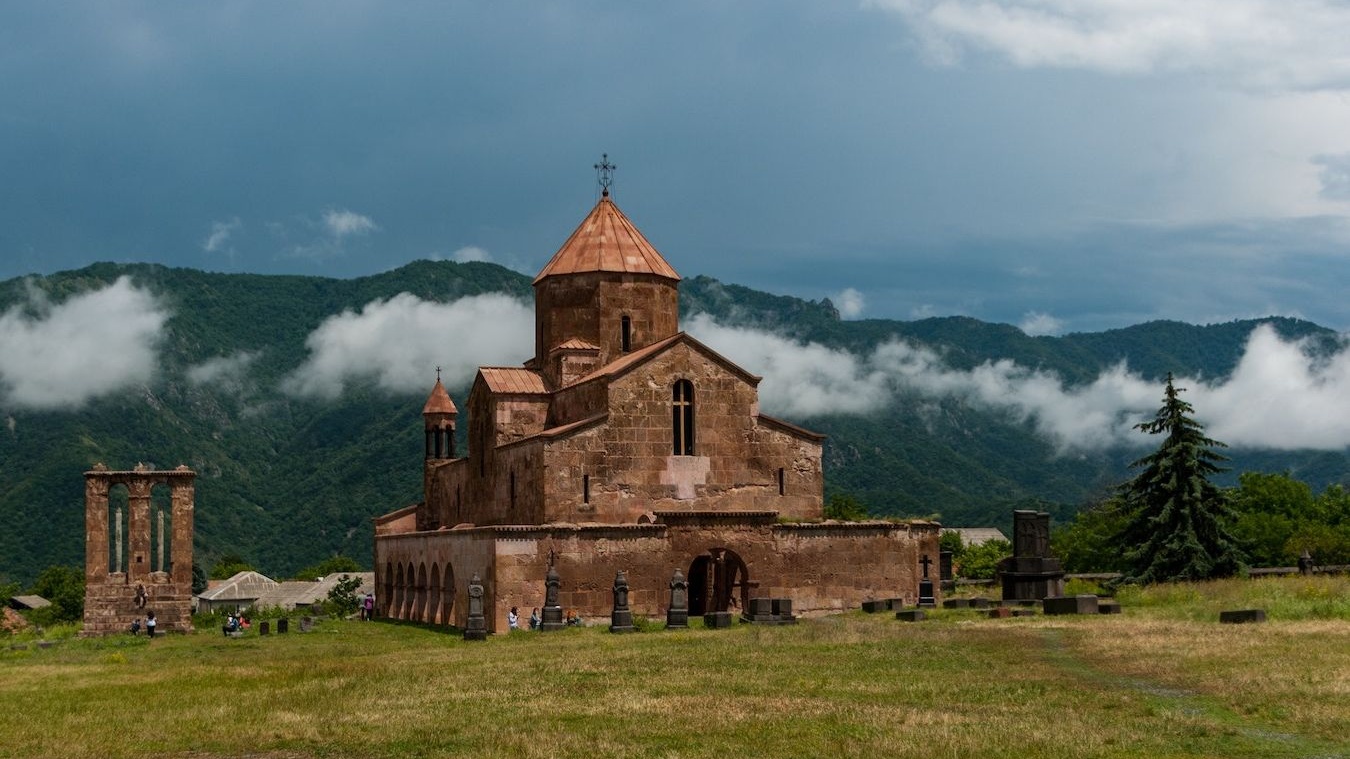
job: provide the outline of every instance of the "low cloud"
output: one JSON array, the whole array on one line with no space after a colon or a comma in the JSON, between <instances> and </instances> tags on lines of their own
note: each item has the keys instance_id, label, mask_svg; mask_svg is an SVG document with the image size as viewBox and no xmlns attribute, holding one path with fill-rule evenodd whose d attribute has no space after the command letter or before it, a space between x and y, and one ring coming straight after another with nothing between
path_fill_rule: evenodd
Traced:
<instances>
[{"instance_id":1,"label":"low cloud","mask_svg":"<svg viewBox=\"0 0 1350 759\"><path fill-rule=\"evenodd\" d=\"M458 249L450 254L450 259L458 263L477 262L490 262L492 258L488 251L476 246L466 246Z\"/></svg>"},{"instance_id":2,"label":"low cloud","mask_svg":"<svg viewBox=\"0 0 1350 759\"><path fill-rule=\"evenodd\" d=\"M1195 0L1190 2L1091 0L871 0L866 4L896 13L904 20L932 61L945 65L957 63L970 51L988 51L1002 56L1021 68L1080 68L1114 74L1147 74L1157 72L1201 72L1260 89L1342 89L1350 85L1350 61L1344 54L1344 40L1350 38L1350 7L1333 0L1309 0L1293 3L1276 0Z\"/></svg>"},{"instance_id":3,"label":"low cloud","mask_svg":"<svg viewBox=\"0 0 1350 759\"><path fill-rule=\"evenodd\" d=\"M370 217L345 209L329 209L324 212L322 222L325 229L332 237L338 240L351 236L367 234L379 228Z\"/></svg>"},{"instance_id":4,"label":"low cloud","mask_svg":"<svg viewBox=\"0 0 1350 759\"><path fill-rule=\"evenodd\" d=\"M1062 321L1049 314L1034 311L1026 313L1018 326L1020 330L1029 336L1058 335L1063 329L1064 325Z\"/></svg>"},{"instance_id":5,"label":"low cloud","mask_svg":"<svg viewBox=\"0 0 1350 759\"><path fill-rule=\"evenodd\" d=\"M214 357L187 369L186 376L190 383L200 386L213 385L229 390L240 391L248 380L248 370L261 354L257 351L240 351L227 356Z\"/></svg>"},{"instance_id":6,"label":"low cloud","mask_svg":"<svg viewBox=\"0 0 1350 759\"><path fill-rule=\"evenodd\" d=\"M1106 369L1091 383L1069 387L1054 373L1025 368L1007 360L988 362L968 371L949 368L936 351L897 340L888 341L863 356L756 330L720 326L703 314L689 320L690 333L762 377L760 400L765 412L790 418L808 418L829 413L870 414L906 399L956 400L1007 414L1013 420L1029 424L1063 454L1155 443L1132 426L1153 416L1163 400L1161 382L1141 377L1122 364ZM1273 329L1263 324L1252 332L1241 360L1230 377L1213 382L1190 378L1176 379L1211 436L1239 448L1275 450L1306 449L1340 450L1350 445L1350 347L1330 357L1316 357L1305 343L1283 341Z\"/></svg>"},{"instance_id":7,"label":"low cloud","mask_svg":"<svg viewBox=\"0 0 1350 759\"><path fill-rule=\"evenodd\" d=\"M13 307L0 316L0 401L9 407L39 410L76 409L94 398L150 382L158 364L158 348L170 313L150 291L138 288L125 275L105 288L76 295L57 305L50 304L41 293L32 292L27 303Z\"/></svg>"},{"instance_id":8,"label":"low cloud","mask_svg":"<svg viewBox=\"0 0 1350 759\"><path fill-rule=\"evenodd\" d=\"M348 382L371 381L384 390L401 393L429 391L438 365L442 368L444 381L453 388L467 386L479 365L519 365L533 347L534 315L529 305L504 294L487 294L463 298L449 303L426 301L405 292L387 300L376 300L364 306L359 313L349 310L326 319L305 341L310 353L305 362L283 382L283 390L294 395L332 399L339 396Z\"/></svg>"},{"instance_id":9,"label":"low cloud","mask_svg":"<svg viewBox=\"0 0 1350 759\"><path fill-rule=\"evenodd\" d=\"M843 319L857 319L865 309L865 297L861 292L853 288L847 288L833 296L832 300Z\"/></svg>"},{"instance_id":10,"label":"low cloud","mask_svg":"<svg viewBox=\"0 0 1350 759\"><path fill-rule=\"evenodd\" d=\"M222 252L233 253L233 249L228 244L233 234L242 228L242 221L236 217L230 220L222 222L218 221L213 223L209 234L202 244L202 248L205 252L212 253Z\"/></svg>"}]
</instances>

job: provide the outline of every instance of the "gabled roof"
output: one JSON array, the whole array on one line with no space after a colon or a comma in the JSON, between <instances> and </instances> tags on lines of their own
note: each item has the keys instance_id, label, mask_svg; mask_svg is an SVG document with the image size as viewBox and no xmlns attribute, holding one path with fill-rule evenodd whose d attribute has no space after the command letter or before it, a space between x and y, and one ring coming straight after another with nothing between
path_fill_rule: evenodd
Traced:
<instances>
[{"instance_id":1,"label":"gabled roof","mask_svg":"<svg viewBox=\"0 0 1350 759\"><path fill-rule=\"evenodd\" d=\"M599 346L578 338L572 338L552 348L550 352L559 350L588 351L596 351L601 350Z\"/></svg>"},{"instance_id":2,"label":"gabled roof","mask_svg":"<svg viewBox=\"0 0 1350 759\"><path fill-rule=\"evenodd\" d=\"M630 353L626 354L604 366L578 379L569 386L574 386L601 378L612 378L624 373L678 343L684 343L707 356L741 378L756 387L762 378L747 371L686 333L680 332L672 336Z\"/></svg>"},{"instance_id":3,"label":"gabled roof","mask_svg":"<svg viewBox=\"0 0 1350 759\"><path fill-rule=\"evenodd\" d=\"M199 594L199 598L211 601L251 600L256 598L266 591L277 586L277 582L255 571L242 571Z\"/></svg>"},{"instance_id":4,"label":"gabled roof","mask_svg":"<svg viewBox=\"0 0 1350 759\"><path fill-rule=\"evenodd\" d=\"M655 275L678 281L680 276L614 203L606 190L600 200L579 226L534 279L536 285L548 276L595 272L608 272Z\"/></svg>"},{"instance_id":5,"label":"gabled roof","mask_svg":"<svg viewBox=\"0 0 1350 759\"><path fill-rule=\"evenodd\" d=\"M478 372L490 392L504 394L547 394L548 392L542 377L539 373L525 368L509 367L480 367Z\"/></svg>"},{"instance_id":6,"label":"gabled roof","mask_svg":"<svg viewBox=\"0 0 1350 759\"><path fill-rule=\"evenodd\" d=\"M1007 537L998 528L984 527L951 528L943 527L941 533L956 533L960 536L964 545L979 545L992 540L1000 540L1007 541Z\"/></svg>"},{"instance_id":7,"label":"gabled roof","mask_svg":"<svg viewBox=\"0 0 1350 759\"><path fill-rule=\"evenodd\" d=\"M457 409L448 394L441 381L438 377L423 410L423 414L457 414Z\"/></svg>"}]
</instances>

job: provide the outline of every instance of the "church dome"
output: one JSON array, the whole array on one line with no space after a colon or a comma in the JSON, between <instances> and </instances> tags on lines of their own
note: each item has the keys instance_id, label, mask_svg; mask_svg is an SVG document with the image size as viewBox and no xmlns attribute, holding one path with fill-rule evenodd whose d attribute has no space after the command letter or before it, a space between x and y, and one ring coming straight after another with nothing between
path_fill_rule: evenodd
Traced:
<instances>
[{"instance_id":1,"label":"church dome","mask_svg":"<svg viewBox=\"0 0 1350 759\"><path fill-rule=\"evenodd\" d=\"M535 286L548 277L562 275L601 272L656 276L678 281L681 277L615 204L606 190L597 204L535 278Z\"/></svg>"}]
</instances>

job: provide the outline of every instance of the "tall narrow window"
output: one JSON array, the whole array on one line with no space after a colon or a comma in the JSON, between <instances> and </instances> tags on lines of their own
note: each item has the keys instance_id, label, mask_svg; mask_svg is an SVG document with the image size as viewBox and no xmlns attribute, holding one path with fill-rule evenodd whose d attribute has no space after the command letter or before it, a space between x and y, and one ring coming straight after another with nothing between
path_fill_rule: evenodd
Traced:
<instances>
[{"instance_id":1,"label":"tall narrow window","mask_svg":"<svg viewBox=\"0 0 1350 759\"><path fill-rule=\"evenodd\" d=\"M778 486L778 494L781 496L785 495L785 469L780 467L777 472Z\"/></svg>"},{"instance_id":2,"label":"tall narrow window","mask_svg":"<svg viewBox=\"0 0 1350 759\"><path fill-rule=\"evenodd\" d=\"M629 316L625 315L621 317L621 349L624 353L631 351L631 320Z\"/></svg>"},{"instance_id":3,"label":"tall narrow window","mask_svg":"<svg viewBox=\"0 0 1350 759\"><path fill-rule=\"evenodd\" d=\"M673 425L673 455L694 455L695 434L694 425L694 394L692 382L683 378L675 383L673 389L672 419Z\"/></svg>"},{"instance_id":4,"label":"tall narrow window","mask_svg":"<svg viewBox=\"0 0 1350 759\"><path fill-rule=\"evenodd\" d=\"M589 474L583 476L583 503L589 504L590 500L590 493Z\"/></svg>"},{"instance_id":5,"label":"tall narrow window","mask_svg":"<svg viewBox=\"0 0 1350 759\"><path fill-rule=\"evenodd\" d=\"M514 507L516 503L516 476L513 470L510 473L509 498L511 507Z\"/></svg>"}]
</instances>

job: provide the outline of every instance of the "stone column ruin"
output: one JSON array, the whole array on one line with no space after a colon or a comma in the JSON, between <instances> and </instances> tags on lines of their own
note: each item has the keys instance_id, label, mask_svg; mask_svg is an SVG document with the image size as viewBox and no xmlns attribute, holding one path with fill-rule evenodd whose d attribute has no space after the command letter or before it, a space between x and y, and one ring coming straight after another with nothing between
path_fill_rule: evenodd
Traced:
<instances>
[{"instance_id":1,"label":"stone column ruin","mask_svg":"<svg viewBox=\"0 0 1350 759\"><path fill-rule=\"evenodd\" d=\"M173 470L151 470L141 464L129 471L114 471L99 463L85 473L86 545L86 591L83 636L98 636L128 632L134 619L144 619L148 612L154 611L159 632L191 632L193 518L195 507L195 472L182 465ZM161 483L171 488L169 566L164 567L166 533L162 509L152 520L151 490ZM116 544L111 546L108 513L111 487L124 484L128 492L127 528L123 533L120 508L113 531ZM117 564L111 572L109 565L110 546ZM153 531L158 521L158 542Z\"/></svg>"}]
</instances>

